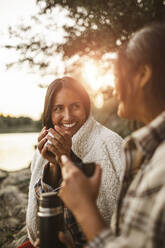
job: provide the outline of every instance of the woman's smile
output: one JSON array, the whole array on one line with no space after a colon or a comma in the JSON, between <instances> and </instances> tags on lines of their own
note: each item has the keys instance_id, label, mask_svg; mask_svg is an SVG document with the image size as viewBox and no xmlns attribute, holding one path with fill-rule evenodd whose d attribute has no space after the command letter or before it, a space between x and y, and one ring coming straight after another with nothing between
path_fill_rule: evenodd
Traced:
<instances>
[{"instance_id":1,"label":"woman's smile","mask_svg":"<svg viewBox=\"0 0 165 248\"><path fill-rule=\"evenodd\" d=\"M72 123L63 123L62 125L66 128L71 128L75 126L76 124L76 122Z\"/></svg>"},{"instance_id":2,"label":"woman's smile","mask_svg":"<svg viewBox=\"0 0 165 248\"><path fill-rule=\"evenodd\" d=\"M71 137L77 132L84 123L86 120L86 114L85 109L80 97L73 91L67 88L62 88L55 96L53 102L53 104L51 116L54 127L57 131L67 134Z\"/></svg>"},{"instance_id":3,"label":"woman's smile","mask_svg":"<svg viewBox=\"0 0 165 248\"><path fill-rule=\"evenodd\" d=\"M74 135L76 131L77 133L77 126L79 130L79 122L73 122L71 123L63 123L55 125L55 129L60 132L68 135L71 137L73 136L73 133Z\"/></svg>"}]
</instances>

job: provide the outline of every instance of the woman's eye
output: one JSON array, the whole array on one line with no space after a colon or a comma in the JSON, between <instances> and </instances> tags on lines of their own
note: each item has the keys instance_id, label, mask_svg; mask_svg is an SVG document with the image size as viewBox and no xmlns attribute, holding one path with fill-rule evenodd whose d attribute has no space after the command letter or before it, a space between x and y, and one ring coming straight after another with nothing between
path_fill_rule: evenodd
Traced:
<instances>
[{"instance_id":1,"label":"woman's eye","mask_svg":"<svg viewBox=\"0 0 165 248\"><path fill-rule=\"evenodd\" d=\"M73 110L76 110L80 108L80 104L75 104L72 106Z\"/></svg>"},{"instance_id":2,"label":"woman's eye","mask_svg":"<svg viewBox=\"0 0 165 248\"><path fill-rule=\"evenodd\" d=\"M53 109L54 112L58 112L62 111L62 106L57 106L54 108Z\"/></svg>"}]
</instances>

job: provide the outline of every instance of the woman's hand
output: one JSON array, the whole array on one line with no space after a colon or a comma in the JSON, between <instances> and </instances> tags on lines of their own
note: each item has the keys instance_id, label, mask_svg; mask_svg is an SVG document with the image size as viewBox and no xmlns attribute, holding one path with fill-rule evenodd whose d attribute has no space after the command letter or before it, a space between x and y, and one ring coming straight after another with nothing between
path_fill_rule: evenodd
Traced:
<instances>
[{"instance_id":1,"label":"woman's hand","mask_svg":"<svg viewBox=\"0 0 165 248\"><path fill-rule=\"evenodd\" d=\"M40 153L43 157L43 158L47 159L50 163L54 164L58 163L56 162L56 158L55 155L54 155L48 151L48 147L46 143L47 143L48 139L47 137L48 133L48 129L47 131L46 127L44 127L41 132L38 138L38 146L37 146Z\"/></svg>"},{"instance_id":2,"label":"woman's hand","mask_svg":"<svg viewBox=\"0 0 165 248\"><path fill-rule=\"evenodd\" d=\"M62 187L59 192L59 195L69 209L71 210L86 236L89 241L93 239L97 235L106 228L106 226L100 213L96 205L96 200L98 195L101 178L101 168L97 165L93 176L89 178L86 177L64 154L61 159L61 164L62 174L63 178Z\"/></svg>"},{"instance_id":3,"label":"woman's hand","mask_svg":"<svg viewBox=\"0 0 165 248\"><path fill-rule=\"evenodd\" d=\"M59 232L59 236L58 234L60 242L64 244L66 247L67 248L75 248L75 246L72 239L71 238L67 233ZM37 238L34 245L35 248L39 248L40 246L40 240L41 239ZM56 247L51 247L54 248Z\"/></svg>"},{"instance_id":4,"label":"woman's hand","mask_svg":"<svg viewBox=\"0 0 165 248\"><path fill-rule=\"evenodd\" d=\"M51 161L52 163L56 161L57 162L59 163L60 162L60 158L62 154L66 154L68 157L70 154L71 146L72 144L71 137L64 133L64 134L59 133L56 129L54 129L50 128L48 131L48 135L46 136L50 143L49 142L45 145L48 151L50 152L49 157L49 162L51 156ZM55 161L52 160L54 157ZM52 136L49 135L50 132Z\"/></svg>"},{"instance_id":5,"label":"woman's hand","mask_svg":"<svg viewBox=\"0 0 165 248\"><path fill-rule=\"evenodd\" d=\"M65 154L69 156L71 148L72 143L71 141L71 137L70 137L66 134L61 134L54 129L51 128L47 130L46 127L44 127L41 132L38 138L38 149L42 156L46 159L51 163L56 164L60 162L60 158L62 154ZM51 133L53 137L50 136L48 132L50 132ZM46 142L49 140L51 143L51 144Z\"/></svg>"},{"instance_id":6,"label":"woman's hand","mask_svg":"<svg viewBox=\"0 0 165 248\"><path fill-rule=\"evenodd\" d=\"M59 239L61 242L62 243L67 247L65 248L75 248L74 242L71 236L71 234L70 236L68 232L63 233L65 232L59 232L59 236L58 234Z\"/></svg>"},{"instance_id":7,"label":"woman's hand","mask_svg":"<svg viewBox=\"0 0 165 248\"><path fill-rule=\"evenodd\" d=\"M40 153L42 154L42 150L44 146L47 141L46 134L47 136L48 132L46 128L47 127L43 127L43 128L40 133L38 139L38 145L37 146Z\"/></svg>"},{"instance_id":8,"label":"woman's hand","mask_svg":"<svg viewBox=\"0 0 165 248\"><path fill-rule=\"evenodd\" d=\"M96 205L96 200L98 195L100 183L101 181L101 170L100 166L96 165L96 168L93 176L89 178L88 178L70 161L68 157L63 155L61 158L61 168L63 180L62 185L62 187L59 193L60 198L61 198L69 209L75 214L82 212L87 209L90 204L95 205Z\"/></svg>"}]
</instances>

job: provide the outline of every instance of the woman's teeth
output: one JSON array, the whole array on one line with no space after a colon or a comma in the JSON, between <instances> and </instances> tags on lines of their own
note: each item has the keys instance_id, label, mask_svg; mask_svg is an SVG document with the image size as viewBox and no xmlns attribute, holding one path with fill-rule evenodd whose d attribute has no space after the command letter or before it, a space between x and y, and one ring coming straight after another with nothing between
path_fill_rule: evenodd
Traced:
<instances>
[{"instance_id":1,"label":"woman's teeth","mask_svg":"<svg viewBox=\"0 0 165 248\"><path fill-rule=\"evenodd\" d=\"M67 124L63 124L64 127L69 128L70 128L76 125L76 121L75 123Z\"/></svg>"}]
</instances>

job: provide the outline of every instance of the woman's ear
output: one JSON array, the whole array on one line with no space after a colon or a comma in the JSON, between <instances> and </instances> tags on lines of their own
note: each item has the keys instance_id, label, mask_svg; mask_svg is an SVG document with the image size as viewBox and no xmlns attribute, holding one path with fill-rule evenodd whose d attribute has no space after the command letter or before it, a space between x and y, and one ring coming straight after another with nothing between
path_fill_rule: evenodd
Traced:
<instances>
[{"instance_id":1,"label":"woman's ear","mask_svg":"<svg viewBox=\"0 0 165 248\"><path fill-rule=\"evenodd\" d=\"M139 84L142 89L148 82L149 82L152 75L152 70L150 66L148 65L144 65L140 67L139 70Z\"/></svg>"}]
</instances>

